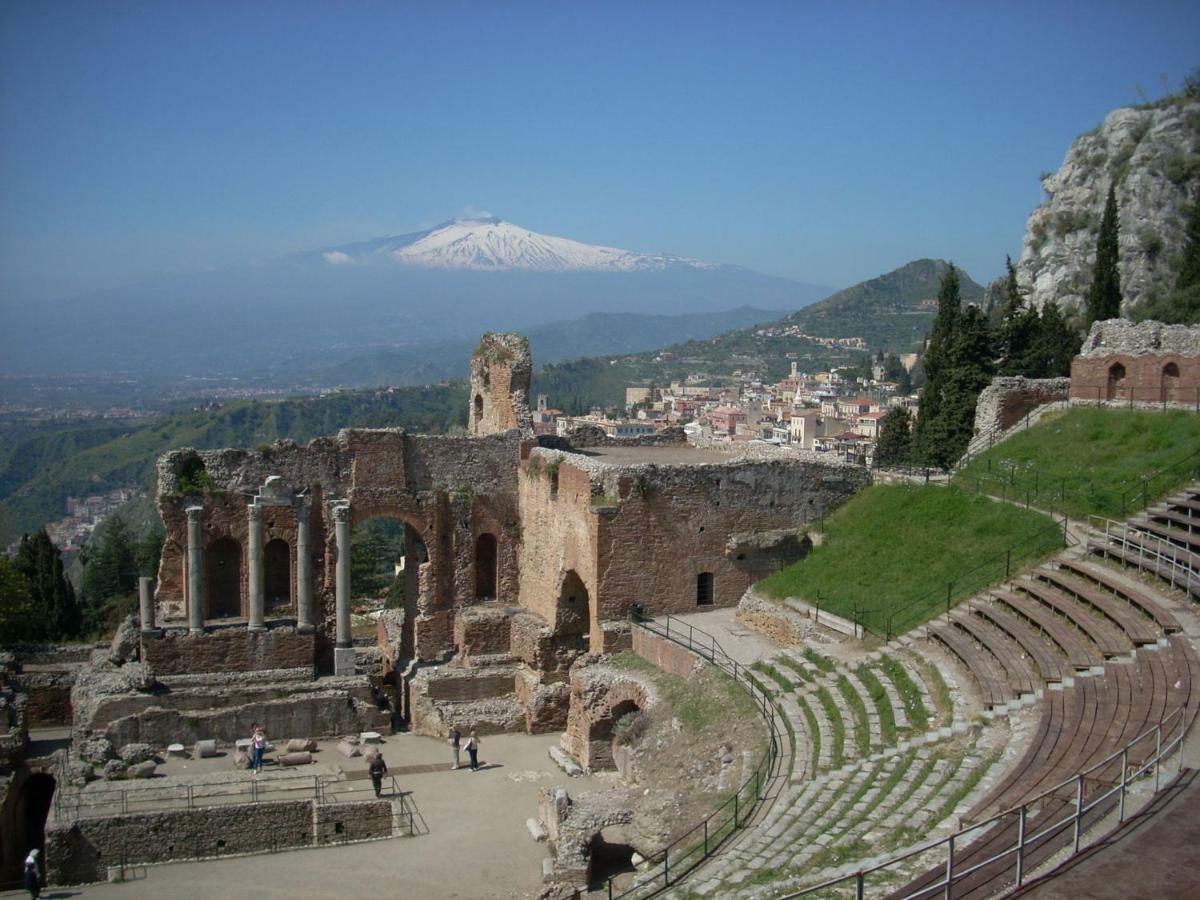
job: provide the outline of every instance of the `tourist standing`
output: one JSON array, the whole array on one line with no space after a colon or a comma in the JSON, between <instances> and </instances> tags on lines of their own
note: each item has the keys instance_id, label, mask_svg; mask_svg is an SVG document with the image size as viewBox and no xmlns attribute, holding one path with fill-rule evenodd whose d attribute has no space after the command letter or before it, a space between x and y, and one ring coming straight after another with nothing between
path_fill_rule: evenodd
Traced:
<instances>
[{"instance_id":1,"label":"tourist standing","mask_svg":"<svg viewBox=\"0 0 1200 900\"><path fill-rule=\"evenodd\" d=\"M263 757L266 749L267 743L262 725L255 723L251 741L251 767L255 775L259 773L263 764Z\"/></svg>"},{"instance_id":2,"label":"tourist standing","mask_svg":"<svg viewBox=\"0 0 1200 900\"><path fill-rule=\"evenodd\" d=\"M449 741L452 748L453 763L452 768L454 771L460 767L460 759L461 733L457 726L452 726L449 736Z\"/></svg>"},{"instance_id":3,"label":"tourist standing","mask_svg":"<svg viewBox=\"0 0 1200 900\"><path fill-rule=\"evenodd\" d=\"M368 769L373 786L376 798L380 798L383 778L388 771L387 766L380 751L375 751L371 756L368 762Z\"/></svg>"},{"instance_id":4,"label":"tourist standing","mask_svg":"<svg viewBox=\"0 0 1200 900\"><path fill-rule=\"evenodd\" d=\"M34 900L39 897L41 886L41 872L40 863L38 858L40 851L35 847L29 853L24 861L23 878L23 886Z\"/></svg>"},{"instance_id":5,"label":"tourist standing","mask_svg":"<svg viewBox=\"0 0 1200 900\"><path fill-rule=\"evenodd\" d=\"M466 742L465 747L468 753L470 761L470 770L473 772L479 770L478 757L479 741L474 730L472 730L468 739Z\"/></svg>"}]
</instances>

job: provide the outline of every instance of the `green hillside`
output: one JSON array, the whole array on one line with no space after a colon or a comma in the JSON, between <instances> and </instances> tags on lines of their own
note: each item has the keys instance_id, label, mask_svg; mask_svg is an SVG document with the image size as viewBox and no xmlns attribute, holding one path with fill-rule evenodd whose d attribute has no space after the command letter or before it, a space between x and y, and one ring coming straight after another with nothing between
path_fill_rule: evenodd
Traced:
<instances>
[{"instance_id":1,"label":"green hillside","mask_svg":"<svg viewBox=\"0 0 1200 900\"><path fill-rule=\"evenodd\" d=\"M123 486L152 487L155 461L166 450L187 446L202 449L250 447L284 438L302 442L349 427L405 427L418 432L438 433L466 423L467 391L464 383L452 383L428 387L338 393L322 397L267 402L239 401L222 406L130 420L38 421L10 417L0 429L0 528L4 541L62 516L66 496L84 495Z\"/></svg>"},{"instance_id":2,"label":"green hillside","mask_svg":"<svg viewBox=\"0 0 1200 900\"><path fill-rule=\"evenodd\" d=\"M933 320L939 283L949 264L942 260L920 259L909 263L893 271L845 289L782 320L778 325L797 325L807 334L822 337L863 337L871 349L892 352L910 352L920 345ZM960 291L964 302L980 302L985 290L960 269ZM927 300L925 308L917 308Z\"/></svg>"}]
</instances>

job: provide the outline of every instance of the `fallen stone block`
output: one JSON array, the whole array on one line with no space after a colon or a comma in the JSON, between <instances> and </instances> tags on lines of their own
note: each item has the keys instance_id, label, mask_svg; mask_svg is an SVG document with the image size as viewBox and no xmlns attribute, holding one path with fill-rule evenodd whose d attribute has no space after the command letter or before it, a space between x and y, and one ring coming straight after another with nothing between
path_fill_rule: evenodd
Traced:
<instances>
[{"instance_id":1,"label":"fallen stone block","mask_svg":"<svg viewBox=\"0 0 1200 900\"><path fill-rule=\"evenodd\" d=\"M127 778L136 779L150 778L155 774L156 768L156 763L152 760L146 760L132 765L127 768L125 774Z\"/></svg>"},{"instance_id":2,"label":"fallen stone block","mask_svg":"<svg viewBox=\"0 0 1200 900\"><path fill-rule=\"evenodd\" d=\"M196 742L194 746L194 758L197 759L215 757L217 754L216 743L215 739L203 739Z\"/></svg>"},{"instance_id":3,"label":"fallen stone block","mask_svg":"<svg viewBox=\"0 0 1200 900\"><path fill-rule=\"evenodd\" d=\"M554 880L554 860L550 857L544 857L542 864L542 879L544 884L551 884Z\"/></svg>"},{"instance_id":4,"label":"fallen stone block","mask_svg":"<svg viewBox=\"0 0 1200 900\"><path fill-rule=\"evenodd\" d=\"M109 781L119 779L125 777L127 766L122 760L113 759L105 763L103 773L104 779Z\"/></svg>"},{"instance_id":5,"label":"fallen stone block","mask_svg":"<svg viewBox=\"0 0 1200 900\"><path fill-rule=\"evenodd\" d=\"M296 751L284 754L278 757L278 764L282 766L295 766L309 764L312 762L312 754L307 751Z\"/></svg>"},{"instance_id":6,"label":"fallen stone block","mask_svg":"<svg viewBox=\"0 0 1200 900\"><path fill-rule=\"evenodd\" d=\"M553 746L549 748L549 755L554 762L570 777L576 777L583 774L583 770L581 766L564 751L560 747Z\"/></svg>"},{"instance_id":7,"label":"fallen stone block","mask_svg":"<svg viewBox=\"0 0 1200 900\"><path fill-rule=\"evenodd\" d=\"M337 750L348 758L352 758L362 755L359 747L343 739L337 745Z\"/></svg>"},{"instance_id":8,"label":"fallen stone block","mask_svg":"<svg viewBox=\"0 0 1200 900\"><path fill-rule=\"evenodd\" d=\"M295 738L287 741L286 746L286 752L290 753L299 752L315 752L317 749L317 742L312 739L305 739Z\"/></svg>"},{"instance_id":9,"label":"fallen stone block","mask_svg":"<svg viewBox=\"0 0 1200 900\"><path fill-rule=\"evenodd\" d=\"M234 766L238 769L248 769L250 766L250 755L243 750L239 749L235 754L234 759Z\"/></svg>"},{"instance_id":10,"label":"fallen stone block","mask_svg":"<svg viewBox=\"0 0 1200 900\"><path fill-rule=\"evenodd\" d=\"M145 743L130 743L121 747L118 754L121 760L128 765L132 765L146 761L154 758L154 752L151 746Z\"/></svg>"},{"instance_id":11,"label":"fallen stone block","mask_svg":"<svg viewBox=\"0 0 1200 900\"><path fill-rule=\"evenodd\" d=\"M526 820L527 828L535 841L540 842L547 840L547 834L541 823L535 818L531 817Z\"/></svg>"},{"instance_id":12,"label":"fallen stone block","mask_svg":"<svg viewBox=\"0 0 1200 900\"><path fill-rule=\"evenodd\" d=\"M186 749L184 745L180 743L173 743L167 746L167 751L171 756L178 757L182 757L186 756Z\"/></svg>"}]
</instances>

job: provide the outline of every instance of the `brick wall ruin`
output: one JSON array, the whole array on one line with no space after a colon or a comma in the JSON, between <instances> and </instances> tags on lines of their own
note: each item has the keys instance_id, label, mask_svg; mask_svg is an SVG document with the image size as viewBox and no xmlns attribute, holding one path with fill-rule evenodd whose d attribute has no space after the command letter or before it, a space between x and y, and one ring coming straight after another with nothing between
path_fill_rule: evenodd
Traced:
<instances>
[{"instance_id":1,"label":"brick wall ruin","mask_svg":"<svg viewBox=\"0 0 1200 900\"><path fill-rule=\"evenodd\" d=\"M1080 354L1072 361L1070 397L1076 401L1142 403L1153 404L1172 403L1195 407L1200 404L1200 325L1167 325L1152 321L1136 323L1121 319L1093 323Z\"/></svg>"},{"instance_id":2,"label":"brick wall ruin","mask_svg":"<svg viewBox=\"0 0 1200 900\"><path fill-rule=\"evenodd\" d=\"M302 668L313 668L315 661L315 635L300 633L294 628L283 626L260 632L247 632L244 628L225 627L199 634L193 634L180 630L168 631L157 636L143 635L141 643L142 658L158 676L195 673L240 672Z\"/></svg>"}]
</instances>

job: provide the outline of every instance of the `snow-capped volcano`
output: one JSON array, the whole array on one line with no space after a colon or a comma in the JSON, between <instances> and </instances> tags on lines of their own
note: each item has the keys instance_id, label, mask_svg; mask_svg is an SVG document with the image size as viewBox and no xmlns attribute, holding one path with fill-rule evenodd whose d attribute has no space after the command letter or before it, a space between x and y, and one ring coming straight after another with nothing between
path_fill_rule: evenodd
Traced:
<instances>
[{"instance_id":1,"label":"snow-capped volcano","mask_svg":"<svg viewBox=\"0 0 1200 900\"><path fill-rule=\"evenodd\" d=\"M643 254L611 247L587 244L564 238L540 234L498 218L457 218L426 231L338 247L321 253L326 263L336 265L381 259L409 266L445 269L620 272L658 270L671 268L710 269L735 268L693 259L665 254Z\"/></svg>"}]
</instances>

